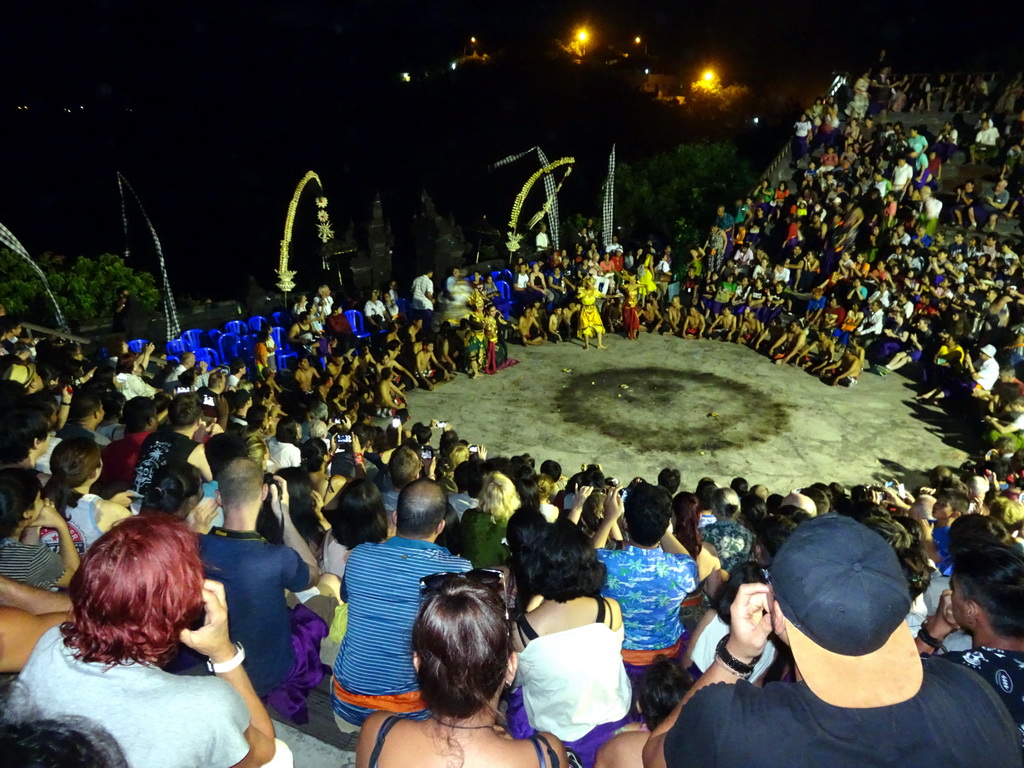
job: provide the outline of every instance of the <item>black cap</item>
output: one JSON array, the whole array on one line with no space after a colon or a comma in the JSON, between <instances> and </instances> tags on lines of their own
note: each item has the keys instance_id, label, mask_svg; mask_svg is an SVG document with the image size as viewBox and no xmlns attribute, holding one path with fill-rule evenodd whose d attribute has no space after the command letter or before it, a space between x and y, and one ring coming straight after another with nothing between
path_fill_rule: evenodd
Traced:
<instances>
[{"instance_id":1,"label":"black cap","mask_svg":"<svg viewBox=\"0 0 1024 768\"><path fill-rule=\"evenodd\" d=\"M876 651L884 645L909 612L911 603L908 584L893 548L877 533L852 519L834 515L827 515L800 524L780 548L771 568L772 589L785 617L815 644L830 652L846 656L862 656Z\"/></svg>"}]
</instances>

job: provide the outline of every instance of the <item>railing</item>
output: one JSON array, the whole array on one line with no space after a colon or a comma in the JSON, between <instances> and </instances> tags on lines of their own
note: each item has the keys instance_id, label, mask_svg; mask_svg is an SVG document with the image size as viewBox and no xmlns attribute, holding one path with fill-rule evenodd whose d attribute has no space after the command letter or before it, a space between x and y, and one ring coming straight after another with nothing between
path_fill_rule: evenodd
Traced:
<instances>
[{"instance_id":1,"label":"railing","mask_svg":"<svg viewBox=\"0 0 1024 768\"><path fill-rule=\"evenodd\" d=\"M792 141L787 140L781 150L771 161L759 178L757 186L751 190L750 195L754 194L760 186L760 180L770 178L780 166L784 163L788 164L792 154ZM827 94L825 98L832 98L848 81L846 73L839 73L835 77L828 89Z\"/></svg>"},{"instance_id":2,"label":"railing","mask_svg":"<svg viewBox=\"0 0 1024 768\"><path fill-rule=\"evenodd\" d=\"M751 190L751 195L758 190L761 180L769 178L774 174L781 164L789 162L792 154L792 141L788 140L780 151L771 161L759 178L758 186ZM948 79L980 76L984 79L991 82L994 78L998 78L1001 73L993 71L982 71L980 72L956 72L944 73ZM843 87L849 83L849 73L837 73L827 91L825 98L833 97ZM933 73L925 73L903 73L899 75L900 79L906 77L914 79L924 77L938 77ZM989 96L994 98L995 94L990 92Z\"/></svg>"},{"instance_id":3,"label":"railing","mask_svg":"<svg viewBox=\"0 0 1024 768\"><path fill-rule=\"evenodd\" d=\"M88 338L70 333L27 322L20 322L21 326L32 331L37 334L56 337L70 340L80 344L89 344L92 340Z\"/></svg>"}]
</instances>

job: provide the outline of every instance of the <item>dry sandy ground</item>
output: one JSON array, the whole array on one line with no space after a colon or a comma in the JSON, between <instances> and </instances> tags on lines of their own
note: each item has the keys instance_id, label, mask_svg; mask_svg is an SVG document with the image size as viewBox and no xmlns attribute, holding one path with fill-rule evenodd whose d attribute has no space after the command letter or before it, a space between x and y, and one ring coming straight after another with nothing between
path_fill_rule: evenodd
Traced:
<instances>
[{"instance_id":1,"label":"dry sandy ground","mask_svg":"<svg viewBox=\"0 0 1024 768\"><path fill-rule=\"evenodd\" d=\"M774 365L767 358L739 345L645 335L635 342L609 336L607 350L583 349L578 343L508 348L520 363L497 374L472 380L463 375L432 392L417 391L409 396L413 421L452 420L461 438L485 444L492 455L528 453L539 462L549 457L560 461L566 474L572 474L582 463L599 462L607 474L625 482L637 475L653 480L666 465L680 469L684 486L692 489L699 478L709 476L724 484L736 475L783 492L815 482L880 483L895 477L911 485L920 478L920 472L938 464L959 465L967 455L943 437L953 429L950 419L936 410L925 410L906 402L913 393L904 376L864 373L858 385L850 389L829 387L799 369Z\"/></svg>"}]
</instances>

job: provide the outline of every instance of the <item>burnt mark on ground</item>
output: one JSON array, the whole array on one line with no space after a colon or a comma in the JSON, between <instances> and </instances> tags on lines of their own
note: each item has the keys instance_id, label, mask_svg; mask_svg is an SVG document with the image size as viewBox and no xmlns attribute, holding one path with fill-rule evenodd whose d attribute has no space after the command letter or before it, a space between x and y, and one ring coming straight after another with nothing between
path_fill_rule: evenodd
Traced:
<instances>
[{"instance_id":1,"label":"burnt mark on ground","mask_svg":"<svg viewBox=\"0 0 1024 768\"><path fill-rule=\"evenodd\" d=\"M557 400L558 410L565 421L585 425L641 451L663 451L687 453L738 449L785 434L790 429L790 406L775 399L772 394L750 384L703 371L691 371L658 367L629 369L608 368L593 372L570 374L567 386L560 391Z\"/></svg>"}]
</instances>

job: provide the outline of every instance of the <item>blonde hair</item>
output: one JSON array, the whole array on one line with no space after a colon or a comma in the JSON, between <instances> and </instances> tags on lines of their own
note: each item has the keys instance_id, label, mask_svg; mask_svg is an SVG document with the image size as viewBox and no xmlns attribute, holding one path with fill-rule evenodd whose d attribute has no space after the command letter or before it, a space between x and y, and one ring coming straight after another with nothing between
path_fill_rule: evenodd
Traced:
<instances>
[{"instance_id":1,"label":"blonde hair","mask_svg":"<svg viewBox=\"0 0 1024 768\"><path fill-rule=\"evenodd\" d=\"M1018 530L1024 522L1024 503L1006 498L1000 497L992 501L989 505L990 516L1000 522L1011 532Z\"/></svg>"},{"instance_id":2,"label":"blonde hair","mask_svg":"<svg viewBox=\"0 0 1024 768\"><path fill-rule=\"evenodd\" d=\"M457 444L450 450L448 457L448 470L453 471L459 465L469 459L469 448L467 445Z\"/></svg>"},{"instance_id":3,"label":"blonde hair","mask_svg":"<svg viewBox=\"0 0 1024 768\"><path fill-rule=\"evenodd\" d=\"M520 499L512 481L502 473L492 472L484 476L478 499L479 508L490 515L494 522L507 521L520 506Z\"/></svg>"},{"instance_id":4,"label":"blonde hair","mask_svg":"<svg viewBox=\"0 0 1024 768\"><path fill-rule=\"evenodd\" d=\"M255 462L262 469L266 469L266 462L269 455L269 450L265 436L261 432L255 431L251 431L246 434L245 439L248 458Z\"/></svg>"},{"instance_id":5,"label":"blonde hair","mask_svg":"<svg viewBox=\"0 0 1024 768\"><path fill-rule=\"evenodd\" d=\"M536 480L540 501L550 501L551 497L555 494L555 483L553 479L544 474L539 474Z\"/></svg>"}]
</instances>

